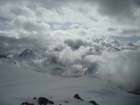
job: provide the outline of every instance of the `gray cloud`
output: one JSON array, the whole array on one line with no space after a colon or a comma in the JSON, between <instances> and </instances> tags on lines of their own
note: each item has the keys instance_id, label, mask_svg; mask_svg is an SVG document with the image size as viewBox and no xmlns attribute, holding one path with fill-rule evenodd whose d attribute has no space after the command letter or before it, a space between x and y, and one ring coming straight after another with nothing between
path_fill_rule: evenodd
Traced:
<instances>
[{"instance_id":1,"label":"gray cloud","mask_svg":"<svg viewBox=\"0 0 140 105\"><path fill-rule=\"evenodd\" d=\"M109 32L113 32L118 30L115 28L109 28L107 29Z\"/></svg>"},{"instance_id":2,"label":"gray cloud","mask_svg":"<svg viewBox=\"0 0 140 105\"><path fill-rule=\"evenodd\" d=\"M130 35L140 35L140 30L138 29L131 29L127 30L123 30L121 33L121 34Z\"/></svg>"},{"instance_id":3,"label":"gray cloud","mask_svg":"<svg viewBox=\"0 0 140 105\"><path fill-rule=\"evenodd\" d=\"M75 40L70 39L66 40L65 39L64 43L69 45L72 49L77 49L81 46L85 46L87 44L85 42L79 39Z\"/></svg>"},{"instance_id":4,"label":"gray cloud","mask_svg":"<svg viewBox=\"0 0 140 105\"><path fill-rule=\"evenodd\" d=\"M42 41L41 43L39 39L38 41L38 37L37 39L35 38L30 38L28 37L19 39L12 37L10 37L0 36L0 54L6 54L6 55L14 53L19 53L25 49L28 48L39 49L44 50L42 49L47 48L47 45L44 46L46 47L42 46Z\"/></svg>"},{"instance_id":5,"label":"gray cloud","mask_svg":"<svg viewBox=\"0 0 140 105\"><path fill-rule=\"evenodd\" d=\"M139 68L140 68L139 62L140 58L140 51L136 51L136 50L134 51L125 51L121 52L123 51L116 53L118 54L113 53L115 54L108 53L104 53L102 56L104 60L105 58L105 61L101 63L100 64L99 68L98 69L98 73L96 75L103 79L109 80L112 83L119 86L121 88L128 90L139 90L140 88L140 82L138 81L140 72Z\"/></svg>"},{"instance_id":6,"label":"gray cloud","mask_svg":"<svg viewBox=\"0 0 140 105\"><path fill-rule=\"evenodd\" d=\"M19 15L23 15L23 14L27 16L31 16L33 14L32 10L31 10L27 7L25 6L28 5L29 1L28 3L26 0L25 1L13 0L12 1L8 0L1 0L0 3L0 16L4 18L12 19L17 16Z\"/></svg>"},{"instance_id":7,"label":"gray cloud","mask_svg":"<svg viewBox=\"0 0 140 105\"><path fill-rule=\"evenodd\" d=\"M95 1L98 3L99 7L99 12L104 15L107 15L115 17L117 16L118 17L124 16L122 17L128 17L128 18L133 16L133 14L134 12L132 7L135 2L132 0L122 0L124 1L120 0L115 1L109 0L97 0L99 1Z\"/></svg>"},{"instance_id":8,"label":"gray cloud","mask_svg":"<svg viewBox=\"0 0 140 105\"><path fill-rule=\"evenodd\" d=\"M57 2L57 1L62 3L66 3L71 2L71 3L76 2L83 3L81 2L87 3L91 3L92 5L96 4L94 5L98 5L98 11L102 14L108 16L114 17L116 16L122 18L120 17L131 18L135 15L134 14L135 10L140 6L140 1L138 0L119 0L115 1L109 0L77 0L79 1L71 0L66 0L68 1L62 0L52 0L56 2Z\"/></svg>"},{"instance_id":9,"label":"gray cloud","mask_svg":"<svg viewBox=\"0 0 140 105\"><path fill-rule=\"evenodd\" d=\"M39 23L34 20L35 19L29 18L29 19L23 16L19 16L17 17L13 20L13 24L17 26L19 28L20 27L28 31L46 31L50 30L50 25L46 24L48 23L41 22Z\"/></svg>"},{"instance_id":10,"label":"gray cloud","mask_svg":"<svg viewBox=\"0 0 140 105\"><path fill-rule=\"evenodd\" d=\"M22 15L28 17L29 17L33 16L34 12L30 9L26 7L12 7L10 10L11 13L15 14L15 16Z\"/></svg>"},{"instance_id":11,"label":"gray cloud","mask_svg":"<svg viewBox=\"0 0 140 105\"><path fill-rule=\"evenodd\" d=\"M21 2L20 0L20 2L17 0L9 1L11 0L2 0L1 3L2 5L3 3L3 5L8 3L11 4L29 4L27 5L31 6L31 3L32 3L32 5L39 4L41 5L39 6L47 5L44 7L48 8L47 7L50 9L54 7L58 7L58 5L59 4L60 4L59 6L62 6L62 4L67 3L65 4L69 3L73 3L76 2L80 3L84 2L82 3L89 3L93 5L96 4L94 5L98 5L98 9L101 14L105 15L114 16L121 15L126 17L128 16L132 17L133 16L135 11L134 11L135 9L133 8L138 8L140 5L140 4L139 0L122 0L124 1L120 0L115 1L109 0L77 0L79 1L71 0L51 0L53 1L45 0L40 1L38 0L33 0L35 2L33 3L32 2L32 0L31 1L26 0Z\"/></svg>"},{"instance_id":12,"label":"gray cloud","mask_svg":"<svg viewBox=\"0 0 140 105\"><path fill-rule=\"evenodd\" d=\"M37 30L37 29L42 31L43 27L44 27L43 22L45 23L46 25L46 22L50 23L54 23L58 24L59 23L61 25L55 25L54 28L56 30L61 29L65 29L67 28L63 28L64 24L79 24L79 25L92 28L96 30L96 32L91 33L87 33L87 31L86 30L82 30L77 34L81 34L85 35L90 34L98 35L102 32L105 34L114 34L112 35L118 34L119 29L115 31L111 29L106 30L104 29L106 26L104 26L105 24L109 27L113 27L113 25L116 27L123 28L120 26L122 26L126 25L126 29L130 29L132 22L134 26L138 28L140 25L139 20L140 12L140 5L139 0L122 0L124 1L119 0L115 1L109 0L80 0L76 1L72 0L51 0L53 1L45 0L40 0L42 1L36 0L29 0L31 1L26 0L22 1L23 2L16 0L9 1L11 0L1 0L0 3L0 12L1 20L3 20L10 19L11 22L11 20L16 18L20 15L31 19L26 19L29 20L21 27L28 31L31 30ZM34 23L30 21L32 19L39 22L43 21L41 24L41 27L38 23ZM5 22L1 21L3 23L0 23L4 26L3 27L7 28L6 26L7 24L2 24ZM112 20L116 20L118 22L112 22ZM108 33L107 31L111 32L112 31L115 33ZM99 20L95 22L96 18L97 19ZM13 28L15 27L10 26ZM85 7L87 6L88 8Z\"/></svg>"}]
</instances>

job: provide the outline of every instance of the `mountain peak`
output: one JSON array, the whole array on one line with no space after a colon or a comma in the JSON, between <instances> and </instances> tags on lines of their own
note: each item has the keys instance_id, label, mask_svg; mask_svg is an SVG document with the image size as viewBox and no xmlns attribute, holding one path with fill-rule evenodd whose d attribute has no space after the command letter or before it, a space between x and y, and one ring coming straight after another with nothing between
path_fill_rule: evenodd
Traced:
<instances>
[{"instance_id":1,"label":"mountain peak","mask_svg":"<svg viewBox=\"0 0 140 105\"><path fill-rule=\"evenodd\" d=\"M130 46L136 46L131 42L126 42L125 45Z\"/></svg>"},{"instance_id":2,"label":"mountain peak","mask_svg":"<svg viewBox=\"0 0 140 105\"><path fill-rule=\"evenodd\" d=\"M25 59L29 58L32 58L39 57L38 52L38 50L34 49L25 49L19 56L22 58L27 58Z\"/></svg>"}]
</instances>

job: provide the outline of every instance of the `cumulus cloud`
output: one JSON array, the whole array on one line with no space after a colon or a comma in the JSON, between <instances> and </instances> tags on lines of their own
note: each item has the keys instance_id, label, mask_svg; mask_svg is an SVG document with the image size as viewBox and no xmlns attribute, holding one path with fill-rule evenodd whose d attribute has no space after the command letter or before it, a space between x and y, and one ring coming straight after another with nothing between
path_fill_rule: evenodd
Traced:
<instances>
[{"instance_id":1,"label":"cumulus cloud","mask_svg":"<svg viewBox=\"0 0 140 105\"><path fill-rule=\"evenodd\" d=\"M136 16L135 18L136 14L136 10L140 7L140 3L139 0L122 0L124 1L120 0L115 1L109 0L88 0L84 1L86 0L81 0L77 1L71 0L66 1L62 0L54 0L55 2L59 1L57 2L66 3L74 3L76 2L78 4L83 4L81 3L90 4L93 6L96 6L98 8L98 12L102 15L110 17L112 17L118 20L119 18L120 22L122 19L123 21L127 19L131 19L133 20L137 18ZM124 7L125 5L125 9Z\"/></svg>"},{"instance_id":2,"label":"cumulus cloud","mask_svg":"<svg viewBox=\"0 0 140 105\"><path fill-rule=\"evenodd\" d=\"M139 11L140 11L139 4L138 0L122 0L124 1L119 0L114 2L115 1L107 0L87 0L89 1L81 0L76 1L72 0L66 0L68 1L60 0L51 0L53 1L44 0L40 1L36 0L34 2L30 1L24 1L20 2L16 0L11 1L8 0L2 1L1 0L0 15L3 19L9 19L9 21L11 21L19 16L23 16L27 18L26 23L25 22L26 27L21 27L29 31L30 30L35 30L39 29L40 30L45 30L42 28L47 26L45 25L48 24L52 27L54 27L52 29L56 30L61 29L59 30L66 29L73 24L77 24L80 26L84 26L84 28L82 27L78 27L78 29L74 30L75 29L70 30L71 33L81 35L102 35L103 32L106 36L107 34L114 35L118 35L118 34L122 35L120 31L124 29L124 26L126 30L129 30L134 27L137 29L138 28L140 24L138 16L139 17L140 16ZM110 29L106 30L106 27L120 27L116 30L110 31L113 29ZM30 25L35 25L37 26L31 28L27 27ZM15 27L11 25L11 26L8 27L12 29ZM1 21L6 25L8 24L4 21ZM125 4L125 9L124 7ZM90 31L93 30L95 31Z\"/></svg>"},{"instance_id":3,"label":"cumulus cloud","mask_svg":"<svg viewBox=\"0 0 140 105\"><path fill-rule=\"evenodd\" d=\"M86 44L87 43L82 40L78 39L76 40L68 39L63 42L68 45L73 49L79 49L80 46L85 46Z\"/></svg>"},{"instance_id":4,"label":"cumulus cloud","mask_svg":"<svg viewBox=\"0 0 140 105\"><path fill-rule=\"evenodd\" d=\"M50 10L46 8L40 7L38 8L37 8L35 12L35 16L37 17L37 20L42 21L43 20L49 22L58 22L58 23L62 22L62 21L61 17L55 9Z\"/></svg>"},{"instance_id":5,"label":"cumulus cloud","mask_svg":"<svg viewBox=\"0 0 140 105\"><path fill-rule=\"evenodd\" d=\"M42 22L38 22L33 19L34 18L29 18L29 19L23 16L19 16L17 17L13 20L13 24L17 26L18 27L20 27L26 30L27 31L46 31L50 30L50 25L49 25L46 23Z\"/></svg>"},{"instance_id":6,"label":"cumulus cloud","mask_svg":"<svg viewBox=\"0 0 140 105\"><path fill-rule=\"evenodd\" d=\"M12 7L10 10L10 12L16 16L22 15L28 17L32 17L34 14L34 12L30 9L26 7Z\"/></svg>"},{"instance_id":7,"label":"cumulus cloud","mask_svg":"<svg viewBox=\"0 0 140 105\"><path fill-rule=\"evenodd\" d=\"M4 18L12 19L17 16L20 15L24 15L28 17L32 16L34 12L30 9L27 7L25 6L28 5L28 1L24 1L12 0L14 1L6 0L1 0L0 3L0 16Z\"/></svg>"},{"instance_id":8,"label":"cumulus cloud","mask_svg":"<svg viewBox=\"0 0 140 105\"><path fill-rule=\"evenodd\" d=\"M77 24L73 24L68 28L71 29L78 29L79 27L79 25Z\"/></svg>"},{"instance_id":9,"label":"cumulus cloud","mask_svg":"<svg viewBox=\"0 0 140 105\"><path fill-rule=\"evenodd\" d=\"M85 49L82 45L79 49L73 51L70 47L66 47L61 53L60 51L60 58L59 59L65 62L68 62L73 63L77 60L81 60L82 54L83 56L86 52L87 51L86 48Z\"/></svg>"}]
</instances>

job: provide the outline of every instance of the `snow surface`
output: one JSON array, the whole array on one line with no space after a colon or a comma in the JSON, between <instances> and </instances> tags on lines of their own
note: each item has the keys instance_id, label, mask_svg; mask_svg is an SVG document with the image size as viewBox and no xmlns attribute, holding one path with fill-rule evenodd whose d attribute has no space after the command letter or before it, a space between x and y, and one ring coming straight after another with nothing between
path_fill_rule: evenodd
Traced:
<instances>
[{"instance_id":1,"label":"snow surface","mask_svg":"<svg viewBox=\"0 0 140 105\"><path fill-rule=\"evenodd\" d=\"M140 96L128 93L128 92L122 90L111 84L101 80L89 77L71 78L65 78L57 77L39 72L37 72L32 68L27 67L26 69L21 66L14 65L0 64L0 105L19 105L23 102L26 102L24 101L35 103L33 104L38 105L37 100L34 100L31 98L36 97L45 97L53 101L54 101L55 105L60 105L58 104L67 105L65 104L72 105L91 105L93 104L87 103L92 100L96 101L99 105L140 105ZM84 101L76 100L78 99L73 98L74 94L79 94ZM67 101L70 103L65 103L65 101Z\"/></svg>"}]
</instances>

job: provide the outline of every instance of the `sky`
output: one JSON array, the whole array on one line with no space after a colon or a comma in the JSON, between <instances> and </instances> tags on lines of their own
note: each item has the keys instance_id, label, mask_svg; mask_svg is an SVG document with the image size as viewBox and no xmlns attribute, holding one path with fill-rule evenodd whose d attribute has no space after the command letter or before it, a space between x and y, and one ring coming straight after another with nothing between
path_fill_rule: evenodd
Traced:
<instances>
[{"instance_id":1,"label":"sky","mask_svg":"<svg viewBox=\"0 0 140 105\"><path fill-rule=\"evenodd\" d=\"M78 1L72 0L23 0L25 1L17 0L0 0L0 36L14 37L17 38L25 37L29 37L33 35L38 35L42 34L46 37L50 36L48 34L60 33L66 36L70 34L73 34L76 38L76 36L87 37L100 36L98 35L120 36L127 37L137 35L135 36L140 36L140 1L138 0L119 0L115 1L111 0L76 0Z\"/></svg>"}]
</instances>

